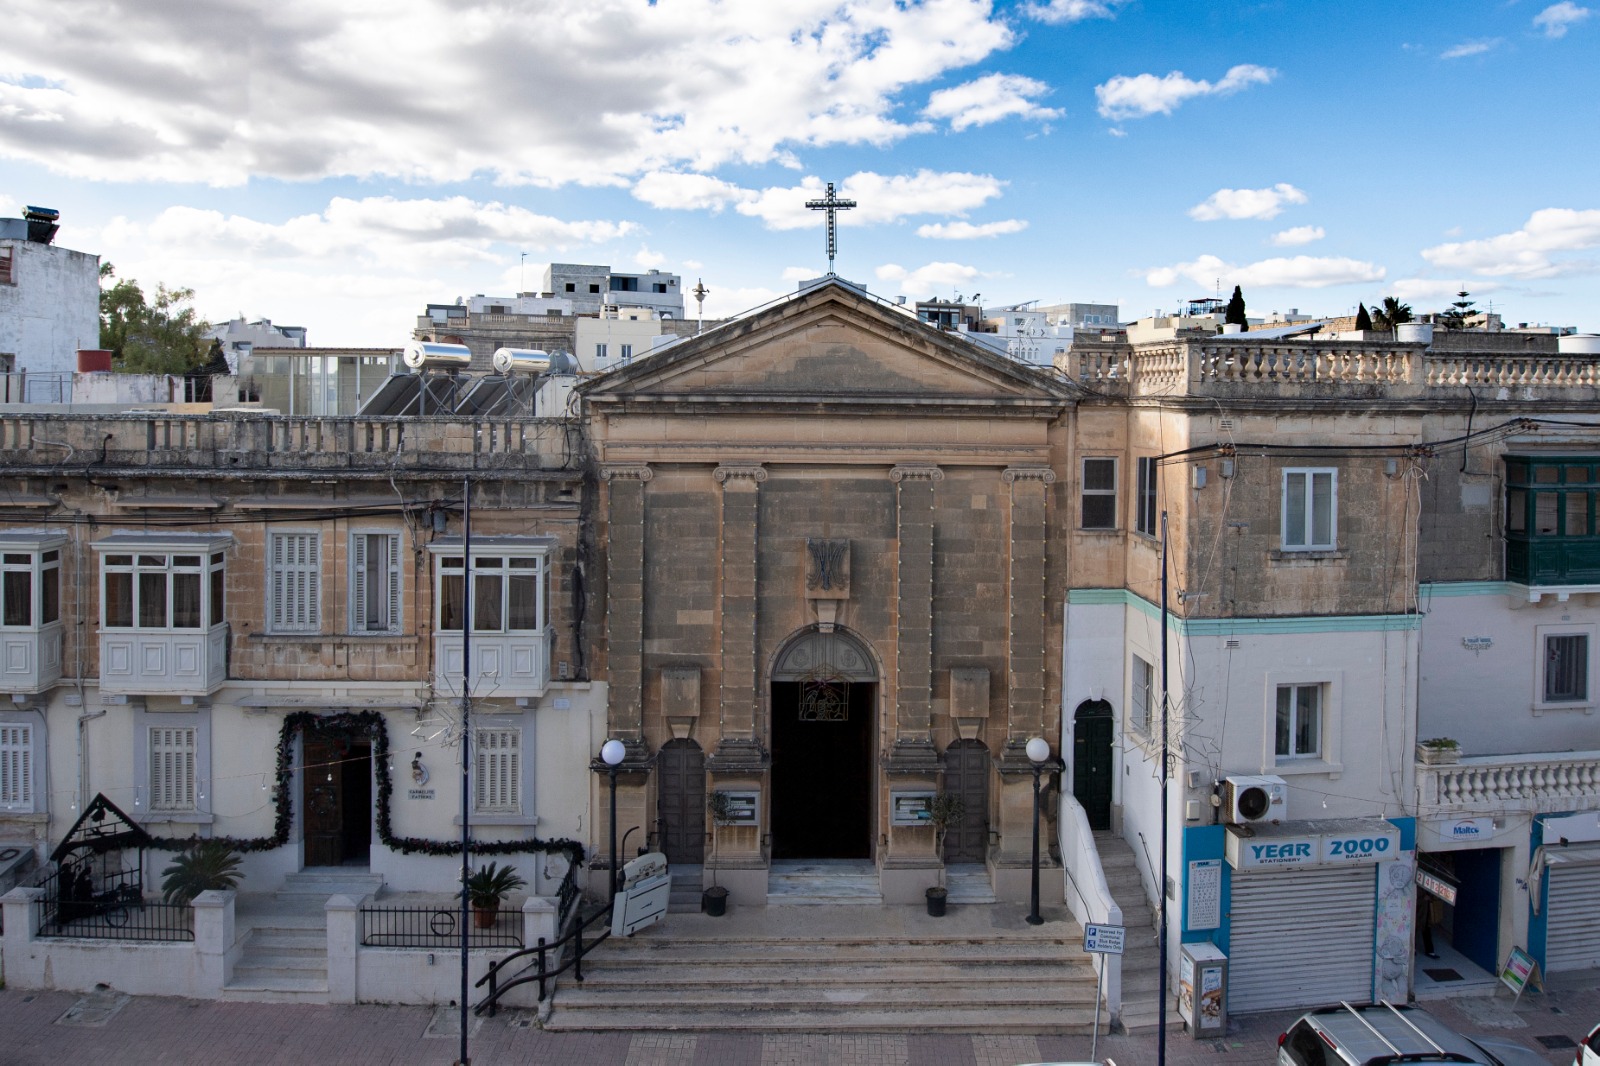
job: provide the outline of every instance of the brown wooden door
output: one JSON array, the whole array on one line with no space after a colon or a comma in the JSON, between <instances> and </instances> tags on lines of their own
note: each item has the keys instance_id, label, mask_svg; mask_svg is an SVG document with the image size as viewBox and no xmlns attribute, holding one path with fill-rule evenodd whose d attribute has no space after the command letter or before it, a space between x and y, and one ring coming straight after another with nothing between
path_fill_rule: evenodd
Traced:
<instances>
[{"instance_id":1,"label":"brown wooden door","mask_svg":"<svg viewBox=\"0 0 1600 1066\"><path fill-rule=\"evenodd\" d=\"M963 817L946 832L944 848L944 862L949 863L978 863L984 861L988 842L988 803L991 760L989 751L980 740L956 740L945 751L943 790L959 796L964 802Z\"/></svg>"},{"instance_id":2,"label":"brown wooden door","mask_svg":"<svg viewBox=\"0 0 1600 1066\"><path fill-rule=\"evenodd\" d=\"M340 866L345 859L343 813L343 766L337 742L333 738L308 728L303 739L304 866Z\"/></svg>"},{"instance_id":3,"label":"brown wooden door","mask_svg":"<svg viewBox=\"0 0 1600 1066\"><path fill-rule=\"evenodd\" d=\"M671 740L660 749L656 764L658 779L657 807L661 849L669 863L698 864L703 863L706 828L706 807L704 753L694 741L686 739Z\"/></svg>"}]
</instances>

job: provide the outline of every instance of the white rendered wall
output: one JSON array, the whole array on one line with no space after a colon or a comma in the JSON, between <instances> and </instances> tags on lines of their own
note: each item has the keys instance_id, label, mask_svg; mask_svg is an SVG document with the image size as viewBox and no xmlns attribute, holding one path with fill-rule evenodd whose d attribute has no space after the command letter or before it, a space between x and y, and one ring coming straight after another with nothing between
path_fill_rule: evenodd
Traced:
<instances>
[{"instance_id":1,"label":"white rendered wall","mask_svg":"<svg viewBox=\"0 0 1600 1066\"><path fill-rule=\"evenodd\" d=\"M23 241L5 241L4 246L12 249L14 285L0 285L0 352L15 355L15 370L31 373L66 373L76 371L76 350L99 347L99 256L55 246Z\"/></svg>"}]
</instances>

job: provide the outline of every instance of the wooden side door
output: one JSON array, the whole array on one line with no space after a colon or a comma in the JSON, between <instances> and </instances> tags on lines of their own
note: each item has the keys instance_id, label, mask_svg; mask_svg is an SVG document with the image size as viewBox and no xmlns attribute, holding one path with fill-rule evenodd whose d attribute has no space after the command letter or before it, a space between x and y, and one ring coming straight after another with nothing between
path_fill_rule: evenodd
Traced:
<instances>
[{"instance_id":1,"label":"wooden side door","mask_svg":"<svg viewBox=\"0 0 1600 1066\"><path fill-rule=\"evenodd\" d=\"M343 764L336 741L317 731L308 728L303 735L303 790L304 866L339 866L345 858L342 802L343 784L342 778Z\"/></svg>"},{"instance_id":2,"label":"wooden side door","mask_svg":"<svg viewBox=\"0 0 1600 1066\"><path fill-rule=\"evenodd\" d=\"M699 864L703 862L706 831L706 807L704 753L693 740L675 739L663 745L658 754L656 765L658 780L657 810L661 849L670 864Z\"/></svg>"},{"instance_id":3,"label":"wooden side door","mask_svg":"<svg viewBox=\"0 0 1600 1066\"><path fill-rule=\"evenodd\" d=\"M1075 715L1072 780L1074 797L1084 807L1091 829L1104 830L1111 828L1111 807L1113 795L1113 755L1114 721L1110 702L1102 701L1087 701L1079 706Z\"/></svg>"},{"instance_id":4,"label":"wooden side door","mask_svg":"<svg viewBox=\"0 0 1600 1066\"><path fill-rule=\"evenodd\" d=\"M990 753L984 744L977 740L956 740L946 749L943 790L958 796L964 801L963 817L947 831L944 844L944 860L947 864L960 863L982 863L985 859L988 841L988 804L991 763Z\"/></svg>"}]
</instances>

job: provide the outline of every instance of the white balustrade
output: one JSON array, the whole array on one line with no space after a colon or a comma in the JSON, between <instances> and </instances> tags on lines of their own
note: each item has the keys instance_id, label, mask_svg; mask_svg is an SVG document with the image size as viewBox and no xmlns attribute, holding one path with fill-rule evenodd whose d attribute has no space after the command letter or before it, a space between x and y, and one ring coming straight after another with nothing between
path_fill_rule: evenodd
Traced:
<instances>
[{"instance_id":1,"label":"white balustrade","mask_svg":"<svg viewBox=\"0 0 1600 1066\"><path fill-rule=\"evenodd\" d=\"M1505 809L1543 813L1600 808L1600 751L1535 755L1465 757L1457 765L1416 765L1419 806L1423 814Z\"/></svg>"}]
</instances>

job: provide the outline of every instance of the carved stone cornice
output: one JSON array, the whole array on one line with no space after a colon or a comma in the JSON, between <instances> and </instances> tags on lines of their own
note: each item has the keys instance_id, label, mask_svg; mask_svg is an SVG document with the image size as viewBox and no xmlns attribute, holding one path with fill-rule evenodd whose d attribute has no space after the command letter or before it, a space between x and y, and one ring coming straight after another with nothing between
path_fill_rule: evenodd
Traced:
<instances>
[{"instance_id":1,"label":"carved stone cornice","mask_svg":"<svg viewBox=\"0 0 1600 1066\"><path fill-rule=\"evenodd\" d=\"M731 480L748 480L757 484L765 482L769 474L763 465L720 465L713 470L713 479L720 484L724 484Z\"/></svg>"},{"instance_id":2,"label":"carved stone cornice","mask_svg":"<svg viewBox=\"0 0 1600 1066\"><path fill-rule=\"evenodd\" d=\"M1009 467L1002 472L1002 480L1009 485L1021 481L1038 481L1048 485L1054 483L1057 478L1054 470L1047 467Z\"/></svg>"},{"instance_id":3,"label":"carved stone cornice","mask_svg":"<svg viewBox=\"0 0 1600 1066\"><path fill-rule=\"evenodd\" d=\"M897 466L892 468L889 473L891 480L896 483L907 480L943 481L944 473L938 466L928 466Z\"/></svg>"},{"instance_id":4,"label":"carved stone cornice","mask_svg":"<svg viewBox=\"0 0 1600 1066\"><path fill-rule=\"evenodd\" d=\"M641 464L603 465L600 472L601 479L606 481L617 480L636 480L642 482L649 482L653 477L653 472L649 466Z\"/></svg>"}]
</instances>

